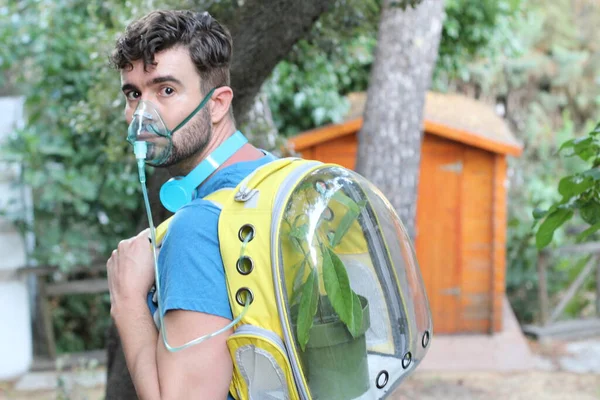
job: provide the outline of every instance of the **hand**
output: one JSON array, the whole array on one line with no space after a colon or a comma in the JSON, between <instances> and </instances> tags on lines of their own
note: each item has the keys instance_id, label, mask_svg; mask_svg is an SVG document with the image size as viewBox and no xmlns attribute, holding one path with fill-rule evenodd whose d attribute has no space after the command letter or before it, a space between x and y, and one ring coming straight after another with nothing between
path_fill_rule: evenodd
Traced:
<instances>
[{"instance_id":1,"label":"hand","mask_svg":"<svg viewBox=\"0 0 600 400\"><path fill-rule=\"evenodd\" d=\"M146 229L134 237L120 242L107 262L108 283L111 300L111 306L122 305L132 300L138 301L145 300L150 288L153 284L155 279L154 266L154 262L151 245L149 242L149 229Z\"/></svg>"}]
</instances>

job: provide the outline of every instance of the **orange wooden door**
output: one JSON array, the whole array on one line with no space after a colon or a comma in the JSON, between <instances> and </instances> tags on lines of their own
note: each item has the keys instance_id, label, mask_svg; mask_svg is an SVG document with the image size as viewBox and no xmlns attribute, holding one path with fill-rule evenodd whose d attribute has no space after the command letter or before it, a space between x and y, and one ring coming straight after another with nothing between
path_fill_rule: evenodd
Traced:
<instances>
[{"instance_id":1,"label":"orange wooden door","mask_svg":"<svg viewBox=\"0 0 600 400\"><path fill-rule=\"evenodd\" d=\"M461 191L464 157L464 148L458 143L426 134L423 142L421 160L418 195L415 246L432 312L434 333L455 333L460 331L461 309L461 200Z\"/></svg>"},{"instance_id":2,"label":"orange wooden door","mask_svg":"<svg viewBox=\"0 0 600 400\"><path fill-rule=\"evenodd\" d=\"M317 144L314 148L314 159L325 162L329 162L338 164L349 169L355 169L357 150L357 141L356 134L352 135L348 135L325 142Z\"/></svg>"}]
</instances>

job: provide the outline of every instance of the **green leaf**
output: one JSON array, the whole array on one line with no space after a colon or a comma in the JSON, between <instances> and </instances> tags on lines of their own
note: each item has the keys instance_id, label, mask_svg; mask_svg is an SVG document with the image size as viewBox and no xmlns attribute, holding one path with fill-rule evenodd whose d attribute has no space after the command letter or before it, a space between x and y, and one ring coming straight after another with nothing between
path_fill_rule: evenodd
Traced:
<instances>
[{"instance_id":1,"label":"green leaf","mask_svg":"<svg viewBox=\"0 0 600 400\"><path fill-rule=\"evenodd\" d=\"M291 269L296 270L294 282L293 287L295 288L299 288L302 284L306 270L307 260L306 258L295 264Z\"/></svg>"},{"instance_id":2,"label":"green leaf","mask_svg":"<svg viewBox=\"0 0 600 400\"><path fill-rule=\"evenodd\" d=\"M296 270L295 275L292 291L292 296L290 300L290 304L295 304L300 296L302 289L302 283L304 279L304 276L306 272L306 268L307 262L305 258L303 260L295 264L292 268L292 270Z\"/></svg>"},{"instance_id":3,"label":"green leaf","mask_svg":"<svg viewBox=\"0 0 600 400\"><path fill-rule=\"evenodd\" d=\"M346 207L351 210L354 211L358 212L359 208L356 202L341 191L337 190L332 197L332 198Z\"/></svg>"},{"instance_id":4,"label":"green leaf","mask_svg":"<svg viewBox=\"0 0 600 400\"><path fill-rule=\"evenodd\" d=\"M590 134L591 135L593 135L600 134L600 123L598 123L595 128L594 128Z\"/></svg>"},{"instance_id":5,"label":"green leaf","mask_svg":"<svg viewBox=\"0 0 600 400\"><path fill-rule=\"evenodd\" d=\"M578 242L580 242L584 240L589 236L599 230L600 230L600 222L597 222L584 231L577 235L576 240Z\"/></svg>"},{"instance_id":6,"label":"green leaf","mask_svg":"<svg viewBox=\"0 0 600 400\"><path fill-rule=\"evenodd\" d=\"M293 227L291 231L290 232L290 236L291 236L300 240L305 241L308 233L308 224L304 224L302 225L297 227Z\"/></svg>"},{"instance_id":7,"label":"green leaf","mask_svg":"<svg viewBox=\"0 0 600 400\"><path fill-rule=\"evenodd\" d=\"M568 148L572 148L573 152L568 156L577 156L584 161L588 161L592 157L596 155L598 150L598 145L594 137L588 136L569 140L562 144L558 151L559 152L563 150Z\"/></svg>"},{"instance_id":8,"label":"green leaf","mask_svg":"<svg viewBox=\"0 0 600 400\"><path fill-rule=\"evenodd\" d=\"M596 201L592 199L582 206L580 207L579 211L581 216L584 221L590 225L593 225L600 222L600 204Z\"/></svg>"},{"instance_id":9,"label":"green leaf","mask_svg":"<svg viewBox=\"0 0 600 400\"><path fill-rule=\"evenodd\" d=\"M357 330L356 323L353 317L353 298L354 292L352 291L346 269L340 258L329 248L323 248L323 278L325 289L334 310L345 324L351 332Z\"/></svg>"},{"instance_id":10,"label":"green leaf","mask_svg":"<svg viewBox=\"0 0 600 400\"><path fill-rule=\"evenodd\" d=\"M336 229L333 237L330 241L331 246L334 248L339 244L354 222L360 213L360 211L366 203L366 200L358 204L355 203L355 206L347 211L347 212L343 217Z\"/></svg>"},{"instance_id":11,"label":"green leaf","mask_svg":"<svg viewBox=\"0 0 600 400\"><path fill-rule=\"evenodd\" d=\"M594 185L593 179L589 179L589 177L582 178L578 176L568 176L560 180L558 188L559 193L562 195L564 200L566 200L582 193Z\"/></svg>"},{"instance_id":12,"label":"green leaf","mask_svg":"<svg viewBox=\"0 0 600 400\"><path fill-rule=\"evenodd\" d=\"M297 336L300 347L304 351L309 338L309 334L313 324L313 319L317 311L318 299L318 282L316 270L312 269L306 281L303 286L302 295L299 307L297 321Z\"/></svg>"},{"instance_id":13,"label":"green leaf","mask_svg":"<svg viewBox=\"0 0 600 400\"><path fill-rule=\"evenodd\" d=\"M597 143L594 137L589 137L585 137L574 139L569 140L563 143L557 152L557 154L564 150L569 149L573 150L567 154L567 157L572 157L576 156L585 161L587 161L592 157L594 157L597 153L599 148Z\"/></svg>"},{"instance_id":14,"label":"green leaf","mask_svg":"<svg viewBox=\"0 0 600 400\"><path fill-rule=\"evenodd\" d=\"M544 218L547 215L548 211L549 210L544 210L539 208L535 208L532 213L534 219L537 220Z\"/></svg>"},{"instance_id":15,"label":"green leaf","mask_svg":"<svg viewBox=\"0 0 600 400\"><path fill-rule=\"evenodd\" d=\"M576 140L577 139L570 139L562 144L558 151L559 152L560 152L568 148L570 148L574 147Z\"/></svg>"},{"instance_id":16,"label":"green leaf","mask_svg":"<svg viewBox=\"0 0 600 400\"><path fill-rule=\"evenodd\" d=\"M294 248L300 253L304 253L304 251L302 247L301 242L299 239L294 237L290 237L290 240Z\"/></svg>"},{"instance_id":17,"label":"green leaf","mask_svg":"<svg viewBox=\"0 0 600 400\"><path fill-rule=\"evenodd\" d=\"M308 231L308 224L303 224L297 227L296 225L300 217L304 215L299 215L294 219L294 224L291 228L289 234L289 238L292 244L297 251L304 254L304 250L302 244L306 242Z\"/></svg>"},{"instance_id":18,"label":"green leaf","mask_svg":"<svg viewBox=\"0 0 600 400\"><path fill-rule=\"evenodd\" d=\"M339 244L341 240L350 228L352 224L356 219L358 217L359 213L353 210L348 210L348 212L344 215L337 228L332 238L330 238L330 245L334 248Z\"/></svg>"},{"instance_id":19,"label":"green leaf","mask_svg":"<svg viewBox=\"0 0 600 400\"><path fill-rule=\"evenodd\" d=\"M591 137L583 137L579 138L573 139L573 144L575 149L579 149L580 150L584 149L590 145L595 140Z\"/></svg>"},{"instance_id":20,"label":"green leaf","mask_svg":"<svg viewBox=\"0 0 600 400\"><path fill-rule=\"evenodd\" d=\"M580 174L584 177L590 177L595 181L599 181L600 179L600 168L592 168Z\"/></svg>"},{"instance_id":21,"label":"green leaf","mask_svg":"<svg viewBox=\"0 0 600 400\"><path fill-rule=\"evenodd\" d=\"M540 226L536 234L536 245L539 250L547 246L551 241L554 235L554 231L561 226L573 216L573 211L569 209L563 208L559 208L549 214L548 216Z\"/></svg>"}]
</instances>

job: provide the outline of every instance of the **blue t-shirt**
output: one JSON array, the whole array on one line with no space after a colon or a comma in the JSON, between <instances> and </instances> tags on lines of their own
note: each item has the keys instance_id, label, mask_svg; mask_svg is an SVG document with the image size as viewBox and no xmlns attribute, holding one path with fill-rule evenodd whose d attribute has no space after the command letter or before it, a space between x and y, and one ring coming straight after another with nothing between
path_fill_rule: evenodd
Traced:
<instances>
[{"instance_id":1,"label":"blue t-shirt","mask_svg":"<svg viewBox=\"0 0 600 400\"><path fill-rule=\"evenodd\" d=\"M202 198L222 188L234 188L245 178L257 168L275 159L272 155L268 154L257 160L235 163L218 171L196 191L195 199L177 211L163 240L158 259L158 264L163 312L176 309L200 312L219 316L232 320L232 313L229 303L223 263L220 252L218 233L218 222L221 208ZM156 297L152 291L148 296L148 304L154 320L158 324Z\"/></svg>"}]
</instances>

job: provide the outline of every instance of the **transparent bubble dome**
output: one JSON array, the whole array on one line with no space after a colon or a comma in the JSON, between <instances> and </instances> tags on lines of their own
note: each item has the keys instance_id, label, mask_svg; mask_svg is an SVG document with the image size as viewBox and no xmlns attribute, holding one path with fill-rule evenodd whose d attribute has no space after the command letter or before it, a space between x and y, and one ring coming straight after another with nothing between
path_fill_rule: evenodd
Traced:
<instances>
[{"instance_id":1,"label":"transparent bubble dome","mask_svg":"<svg viewBox=\"0 0 600 400\"><path fill-rule=\"evenodd\" d=\"M288 319L288 327L297 359L306 377L313 399L377 399L399 384L416 366L426 353L433 331L427 298L412 244L402 223L390 204L376 187L358 174L336 166L323 166L305 176L286 200L279 230L277 260Z\"/></svg>"}]
</instances>

